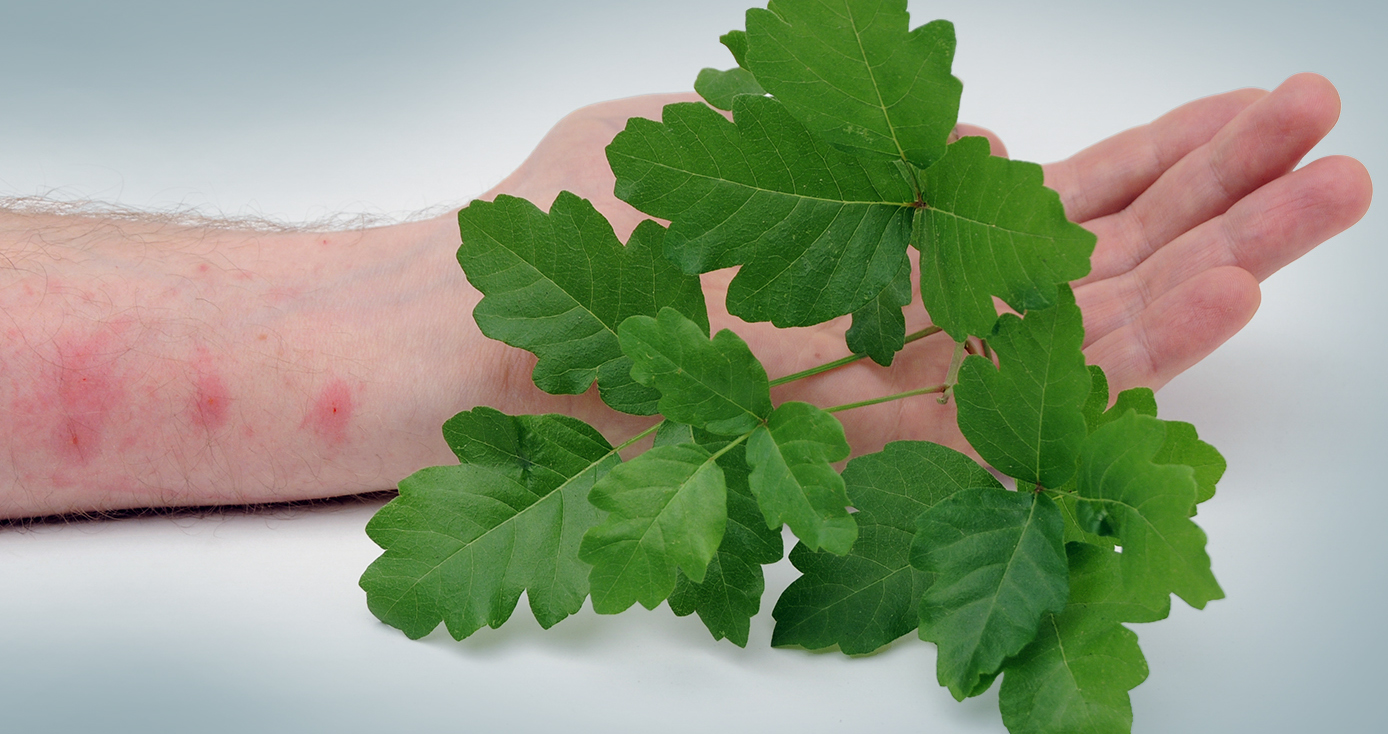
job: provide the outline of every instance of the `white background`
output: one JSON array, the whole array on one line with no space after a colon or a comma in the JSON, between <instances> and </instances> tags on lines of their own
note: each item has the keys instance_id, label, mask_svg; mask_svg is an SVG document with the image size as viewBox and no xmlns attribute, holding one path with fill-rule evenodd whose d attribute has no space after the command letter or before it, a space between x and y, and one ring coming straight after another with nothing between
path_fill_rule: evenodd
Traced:
<instances>
[{"instance_id":1,"label":"white background","mask_svg":"<svg viewBox=\"0 0 1388 734\"><path fill-rule=\"evenodd\" d=\"M786 564L770 569L768 596L747 651L710 639L696 618L676 619L665 608L600 618L587 611L543 633L523 607L508 625L456 644L443 632L416 643L373 620L355 580L378 551L361 531L376 504L0 529L0 731L366 731L423 726L451 731L1001 731L995 693L958 705L935 682L933 648L909 638L868 659L769 648L771 601L796 573ZM40 196L301 222L361 213L388 218L465 201L505 176L564 112L605 98L688 88L699 68L732 63L715 38L742 23L743 4L730 2L239 2L0 2L0 196ZM1231 467L1199 518L1227 598L1197 613L1176 602L1171 620L1137 627L1153 673L1133 695L1137 732L1381 732L1387 628L1385 433L1384 222L1380 205L1357 227L1266 282L1262 311L1246 331L1160 393L1163 417L1193 421ZM960 36L955 73L966 82L962 119L995 128L1018 159L1049 161L1198 97L1242 86L1272 87L1296 71L1320 71L1340 86L1343 122L1313 154L1350 153L1382 180L1388 168L1383 5L1365 2L1017 2L912 3L915 23L947 16Z\"/></svg>"}]
</instances>

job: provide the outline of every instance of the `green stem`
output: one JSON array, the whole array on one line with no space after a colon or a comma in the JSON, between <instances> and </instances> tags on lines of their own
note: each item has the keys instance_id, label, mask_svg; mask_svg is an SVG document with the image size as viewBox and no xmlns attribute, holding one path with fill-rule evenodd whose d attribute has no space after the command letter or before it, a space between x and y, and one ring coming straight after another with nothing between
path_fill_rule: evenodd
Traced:
<instances>
[{"instance_id":1,"label":"green stem","mask_svg":"<svg viewBox=\"0 0 1388 734\"><path fill-rule=\"evenodd\" d=\"M954 387L957 383L958 379L958 373L964 357L964 350L965 342L961 341L956 343L955 349L950 362L946 377L945 387L939 400L942 405L948 403Z\"/></svg>"},{"instance_id":2,"label":"green stem","mask_svg":"<svg viewBox=\"0 0 1388 734\"><path fill-rule=\"evenodd\" d=\"M854 354L828 363L770 381L770 386L775 387L829 371L865 358L867 354ZM940 331L940 327L932 326L916 332L906 337L903 346Z\"/></svg>"},{"instance_id":3,"label":"green stem","mask_svg":"<svg viewBox=\"0 0 1388 734\"><path fill-rule=\"evenodd\" d=\"M862 401L826 408L824 412L833 413L848 410L925 394L942 392L947 389L947 385L943 384L909 391L891 395Z\"/></svg>"},{"instance_id":4,"label":"green stem","mask_svg":"<svg viewBox=\"0 0 1388 734\"><path fill-rule=\"evenodd\" d=\"M611 452L615 454L625 449L644 438L655 432L663 421L652 426L615 447Z\"/></svg>"},{"instance_id":5,"label":"green stem","mask_svg":"<svg viewBox=\"0 0 1388 734\"><path fill-rule=\"evenodd\" d=\"M754 431L750 431L744 434L735 440L724 446L710 457L709 461L715 461L730 450L750 437L755 430Z\"/></svg>"}]
</instances>

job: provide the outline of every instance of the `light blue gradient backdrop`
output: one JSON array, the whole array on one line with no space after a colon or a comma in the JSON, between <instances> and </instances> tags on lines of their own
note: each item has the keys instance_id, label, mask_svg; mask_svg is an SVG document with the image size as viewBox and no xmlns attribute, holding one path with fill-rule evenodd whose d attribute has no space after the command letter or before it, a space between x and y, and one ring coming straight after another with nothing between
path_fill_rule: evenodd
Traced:
<instances>
[{"instance_id":1,"label":"light blue gradient backdrop","mask_svg":"<svg viewBox=\"0 0 1388 734\"><path fill-rule=\"evenodd\" d=\"M461 645L440 634L415 644L372 620L354 580L376 552L361 532L370 507L266 516L143 520L0 532L0 729L20 731L358 731L425 726L465 732L634 730L1001 732L993 694L958 706L934 683L931 647L907 640L867 660L768 649L769 613L756 619L749 651L710 641L697 621L641 611L601 619L587 612L543 634L523 608L501 632L483 632ZM688 88L699 67L731 64L715 37L740 24L744 4L729 2L240 2L3 2L0 18L0 196L39 196L299 222L356 213L393 217L464 201L503 178L564 112L607 98ZM1153 674L1134 694L1138 732L1374 732L1384 730L1388 509L1384 302L1385 224L1380 203L1361 224L1265 283L1263 309L1247 330L1161 393L1164 417L1193 420L1230 461L1219 495L1198 516L1228 598L1197 614L1178 602L1171 620L1138 628ZM956 72L966 83L962 119L993 127L1019 159L1050 161L1197 97L1243 86L1271 87L1299 70L1325 73L1343 93L1343 121L1313 155L1353 154L1383 181L1388 169L1384 3L1166 2L1142 4L1072 1L912 4L915 22L950 17L960 36ZM773 569L766 608L794 571Z\"/></svg>"}]
</instances>

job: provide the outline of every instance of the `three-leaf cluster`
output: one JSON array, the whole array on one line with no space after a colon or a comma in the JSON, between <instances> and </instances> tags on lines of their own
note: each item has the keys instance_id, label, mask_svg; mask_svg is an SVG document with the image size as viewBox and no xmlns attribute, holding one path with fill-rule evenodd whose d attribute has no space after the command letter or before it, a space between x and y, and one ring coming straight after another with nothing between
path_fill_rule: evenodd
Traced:
<instances>
[{"instance_id":1,"label":"three-leaf cluster","mask_svg":"<svg viewBox=\"0 0 1388 734\"><path fill-rule=\"evenodd\" d=\"M1172 592L1197 608L1221 596L1193 514L1211 495L1225 464L1188 424L1159 420L1150 390L1129 390L1111 400L1103 371L1084 362L1082 318L1067 283L1087 274L1095 238L1070 221L1036 165L993 157L983 138L952 139L962 86L952 75L954 28L941 20L910 30L904 0L775 0L722 39L739 65L701 73L695 87L709 104L670 104L659 121L633 118L607 149L618 196L649 216L623 245L591 203L564 192L547 213L516 197L474 203L460 212L460 265L483 296L473 315L483 334L536 354L533 382L547 393L578 394L594 385L608 406L633 415L660 415L652 448L625 462L596 428L564 415L512 416L481 406L454 416L442 429L460 464L420 470L366 528L385 552L361 578L373 614L417 639L443 622L456 639L506 622L523 592L544 628L578 611L588 597L599 614L666 602L679 615L697 613L714 636L744 646L764 588L762 566L781 560L783 525L800 540L789 559L802 574L775 603L773 644L867 654L910 632L937 644L937 678L958 700L984 692L1001 675L1000 707L1012 732L1128 732L1132 720L1128 694L1148 673L1134 634L1123 625L1164 618ZM920 297L934 324L956 341L987 346L958 365L952 392L962 434L988 465L1017 483L1014 491L966 455L933 443L903 441L846 463L851 448L833 411L796 401L773 405L767 373L744 341L728 329L712 335L698 274L736 266L726 309L743 320L801 327L852 314L847 347L886 366L906 343L904 309L914 301L908 245L919 250ZM1019 313L999 316L995 298Z\"/></svg>"}]
</instances>

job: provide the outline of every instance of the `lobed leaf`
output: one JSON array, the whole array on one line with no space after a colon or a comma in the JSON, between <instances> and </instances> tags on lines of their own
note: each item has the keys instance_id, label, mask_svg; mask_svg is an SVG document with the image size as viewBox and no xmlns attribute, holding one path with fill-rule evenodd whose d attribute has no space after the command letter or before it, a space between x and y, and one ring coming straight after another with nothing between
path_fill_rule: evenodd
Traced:
<instances>
[{"instance_id":1,"label":"lobed leaf","mask_svg":"<svg viewBox=\"0 0 1388 734\"><path fill-rule=\"evenodd\" d=\"M1110 549L1075 543L1067 546L1071 583L1070 602L1062 613L1045 615L1037 639L1007 664L998 700L1004 721L1012 734L1128 734L1133 717L1128 692L1144 681L1149 671L1134 634L1119 622L1149 622L1166 617L1168 607L1152 608L1125 598L1117 553Z\"/></svg>"},{"instance_id":2,"label":"lobed leaf","mask_svg":"<svg viewBox=\"0 0 1388 734\"><path fill-rule=\"evenodd\" d=\"M737 65L741 68L747 68L746 58L748 43L746 31L741 30L733 30L719 37L719 40L729 51L733 56Z\"/></svg>"},{"instance_id":3,"label":"lobed leaf","mask_svg":"<svg viewBox=\"0 0 1388 734\"><path fill-rule=\"evenodd\" d=\"M967 456L938 444L916 441L891 442L881 451L850 460L842 475L850 500L857 511L853 516L859 528L858 537L847 555L838 556L797 544L789 558L802 574L782 594L772 612L776 622L772 646L797 645L814 650L836 645L846 654L867 654L916 629L919 620L918 603L932 576L910 566L910 551L918 516L935 504L961 490L972 487L1002 488L990 473Z\"/></svg>"},{"instance_id":4,"label":"lobed leaf","mask_svg":"<svg viewBox=\"0 0 1388 734\"><path fill-rule=\"evenodd\" d=\"M443 430L463 465L425 468L400 482L400 496L381 509L367 525L367 535L386 551L363 574L360 584L367 593L368 606L377 617L417 640L444 622L454 638L464 639L485 624L497 628L509 618L524 590L536 619L545 629L579 610L588 593L588 565L578 560L578 547L584 532L597 523L599 513L585 500L591 487L621 460L598 431L576 419L557 415L514 417L482 407L454 416Z\"/></svg>"},{"instance_id":5,"label":"lobed leaf","mask_svg":"<svg viewBox=\"0 0 1388 734\"><path fill-rule=\"evenodd\" d=\"M1012 492L992 486L961 490L926 510L918 519L911 550L911 565L935 577L920 601L920 637L938 646L937 676L957 700L981 693L1006 659L1018 653L1035 638L1044 614L1064 610L1069 592L1061 513L1049 497L1033 492Z\"/></svg>"},{"instance_id":6,"label":"lobed leaf","mask_svg":"<svg viewBox=\"0 0 1388 734\"><path fill-rule=\"evenodd\" d=\"M745 444L738 444L718 458L719 467L723 469L728 489L728 522L718 551L710 562L703 582L694 582L681 572L668 602L671 610L680 617L696 612L715 639L727 639L740 647L745 647L749 638L750 619L758 613L765 584L762 565L778 562L785 555L780 528L768 528L748 485L749 468L745 458ZM708 450L716 452L725 447L727 440L700 432L698 436L691 432L690 441L697 441Z\"/></svg>"},{"instance_id":7,"label":"lobed leaf","mask_svg":"<svg viewBox=\"0 0 1388 734\"><path fill-rule=\"evenodd\" d=\"M771 321L778 326L807 326L856 311L878 296L897 276L911 233L914 191L892 163L863 161L824 144L794 119L776 99L742 93L733 99L734 123L704 104L684 103L665 106L661 123L634 117L606 150L617 180L615 194L647 214L671 221L665 240L665 254L687 274L742 266L728 287L728 311L748 321Z\"/></svg>"},{"instance_id":8,"label":"lobed leaf","mask_svg":"<svg viewBox=\"0 0 1388 734\"><path fill-rule=\"evenodd\" d=\"M721 110L732 111L732 98L739 94L765 95L765 91L745 67L745 56L747 43L745 32L736 30L723 35L720 40L731 52L737 64L735 68L725 71L708 68L701 70L695 82L695 90L711 105Z\"/></svg>"},{"instance_id":9,"label":"lobed leaf","mask_svg":"<svg viewBox=\"0 0 1388 734\"><path fill-rule=\"evenodd\" d=\"M746 14L746 65L765 89L786 103L787 108L813 132L834 145L859 156L905 160L925 169L940 158L956 122L963 84L950 74L956 44L952 24L939 20L910 31L906 0L772 0L766 10L752 9Z\"/></svg>"},{"instance_id":10,"label":"lobed leaf","mask_svg":"<svg viewBox=\"0 0 1388 734\"><path fill-rule=\"evenodd\" d=\"M651 610L669 597L675 586L677 569L696 582L703 581L707 566L721 543L727 522L726 487L723 473L708 450L693 444L657 446L606 473L589 494L589 501L609 516L583 536L578 557L593 566L590 576L593 609L601 614L616 614L638 602Z\"/></svg>"},{"instance_id":11,"label":"lobed leaf","mask_svg":"<svg viewBox=\"0 0 1388 734\"><path fill-rule=\"evenodd\" d=\"M1188 423L1175 421L1163 421L1167 430L1165 443L1152 460L1158 464L1183 464L1194 469L1197 486L1197 505L1214 497L1217 483L1228 466L1222 456L1212 445L1200 440L1194 426ZM1093 387L1085 409L1089 433L1133 410L1142 415L1156 417L1158 412L1154 394L1151 389L1143 387L1126 390L1119 394L1112 408L1107 407L1109 392L1106 376L1100 367L1091 365L1089 369L1094 378Z\"/></svg>"},{"instance_id":12,"label":"lobed leaf","mask_svg":"<svg viewBox=\"0 0 1388 734\"><path fill-rule=\"evenodd\" d=\"M909 258L903 257L902 266L893 280L875 299L853 313L852 323L845 336L848 348L855 354L865 354L882 366L890 366L896 352L902 349L905 343L905 320L902 308L912 302L911 265Z\"/></svg>"},{"instance_id":13,"label":"lobed leaf","mask_svg":"<svg viewBox=\"0 0 1388 734\"><path fill-rule=\"evenodd\" d=\"M699 72L694 85L695 90L710 106L721 110L732 111L735 96L742 94L764 95L765 91L760 86L750 72L739 67L724 71L706 67Z\"/></svg>"},{"instance_id":14,"label":"lobed leaf","mask_svg":"<svg viewBox=\"0 0 1388 734\"><path fill-rule=\"evenodd\" d=\"M1166 428L1166 438L1161 448L1153 457L1152 461L1157 464L1177 464L1193 468L1197 488L1196 504L1206 502L1215 495L1217 483L1227 468L1227 463L1215 447L1199 439L1197 429L1190 423L1163 420Z\"/></svg>"},{"instance_id":15,"label":"lobed leaf","mask_svg":"<svg viewBox=\"0 0 1388 734\"><path fill-rule=\"evenodd\" d=\"M1115 537L1122 546L1122 575L1131 592L1159 596L1175 593L1196 609L1224 596L1210 569L1203 531L1190 519L1196 505L1197 487L1194 468L1182 465L1153 463L1165 443L1167 428L1163 421L1131 411L1090 434L1082 449L1078 474L1078 521L1086 531Z\"/></svg>"},{"instance_id":16,"label":"lobed leaf","mask_svg":"<svg viewBox=\"0 0 1388 734\"><path fill-rule=\"evenodd\" d=\"M746 457L751 470L749 484L769 527L779 528L784 522L810 550L824 549L839 556L847 553L857 536L857 526L847 511L848 499L842 478L831 464L848 458L850 451L841 423L829 413L807 403L787 402L776 408L767 419L766 424L755 428L747 442Z\"/></svg>"},{"instance_id":17,"label":"lobed leaf","mask_svg":"<svg viewBox=\"0 0 1388 734\"><path fill-rule=\"evenodd\" d=\"M745 434L762 423L772 411L769 393L769 382L764 369L744 342L729 330L722 330L710 340L699 326L675 310L661 309L656 319L643 316L632 317L620 326L620 342L623 352L633 360L631 377L642 385L655 388L661 393L657 408L667 419L725 435Z\"/></svg>"},{"instance_id":18,"label":"lobed leaf","mask_svg":"<svg viewBox=\"0 0 1388 734\"><path fill-rule=\"evenodd\" d=\"M1057 287L1088 274L1095 235L1068 221L1057 193L1044 187L1041 166L992 156L986 138L966 137L950 145L945 157L925 171L925 207L916 211L912 240L921 253L921 295L932 320L958 342L969 335L988 336L998 316L993 300L995 296L1019 313L1049 307L1057 301Z\"/></svg>"},{"instance_id":19,"label":"lobed leaf","mask_svg":"<svg viewBox=\"0 0 1388 734\"><path fill-rule=\"evenodd\" d=\"M955 391L960 431L986 462L1026 486L1059 487L1072 477L1086 433L1085 406L1092 380L1081 351L1084 337L1082 317L1068 286L1060 286L1059 302L1054 307L1030 311L1024 319L1008 314L999 318L989 341L999 360L999 368L982 356L968 357L961 366Z\"/></svg>"},{"instance_id":20,"label":"lobed leaf","mask_svg":"<svg viewBox=\"0 0 1388 734\"><path fill-rule=\"evenodd\" d=\"M635 314L653 316L663 307L673 308L709 330L700 279L680 273L662 256L664 229L653 222L642 222L624 248L608 223L588 201L563 191L546 214L526 200L502 195L493 202L476 201L458 212L462 243L457 256L470 282L485 295L474 310L474 318L484 335L534 353L539 359L532 376L536 385L550 394L579 394L597 380L602 398L613 408L633 414L654 414L658 394L632 381L629 361L622 353L616 333L621 322Z\"/></svg>"}]
</instances>

